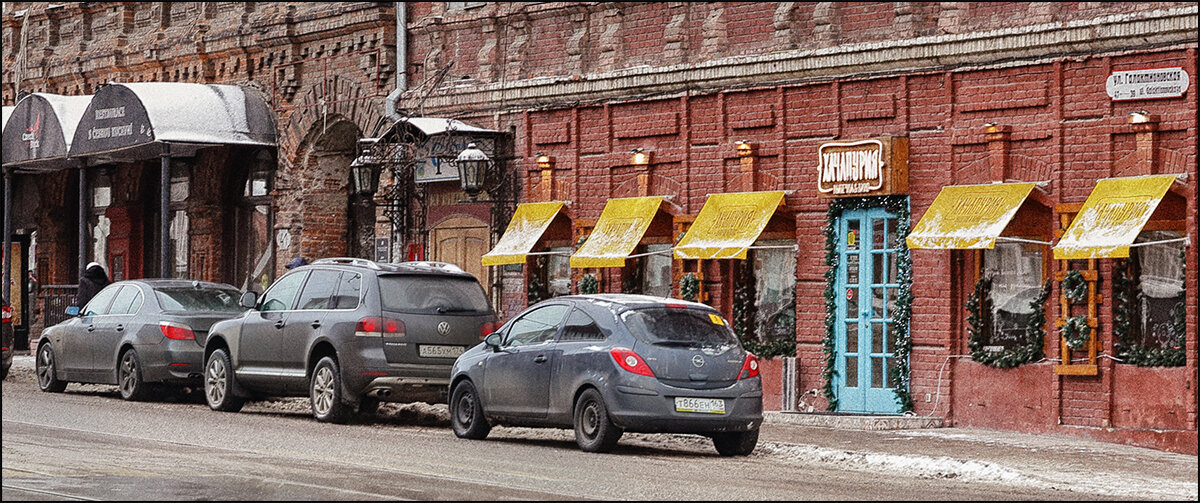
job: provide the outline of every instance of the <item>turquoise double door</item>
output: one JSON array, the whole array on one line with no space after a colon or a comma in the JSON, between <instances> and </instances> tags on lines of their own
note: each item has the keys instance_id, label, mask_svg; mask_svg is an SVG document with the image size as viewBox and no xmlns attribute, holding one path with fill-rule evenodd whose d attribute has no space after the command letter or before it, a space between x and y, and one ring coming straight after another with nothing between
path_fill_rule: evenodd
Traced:
<instances>
[{"instance_id":1,"label":"turquoise double door","mask_svg":"<svg viewBox=\"0 0 1200 503\"><path fill-rule=\"evenodd\" d=\"M890 379L895 372L896 299L900 288L896 258L905 246L902 237L897 235L897 218L882 208L843 210L839 223L837 252L839 257L835 286L837 309L835 329L836 372L833 385L838 402L837 412L896 414L901 410Z\"/></svg>"}]
</instances>

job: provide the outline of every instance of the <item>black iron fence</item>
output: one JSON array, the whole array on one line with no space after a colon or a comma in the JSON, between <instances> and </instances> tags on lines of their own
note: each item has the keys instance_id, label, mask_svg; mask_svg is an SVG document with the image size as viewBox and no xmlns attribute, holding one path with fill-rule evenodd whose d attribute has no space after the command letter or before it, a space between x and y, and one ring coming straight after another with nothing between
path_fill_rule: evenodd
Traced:
<instances>
[{"instance_id":1,"label":"black iron fence","mask_svg":"<svg viewBox=\"0 0 1200 503\"><path fill-rule=\"evenodd\" d=\"M42 318L44 322L44 326L51 326L65 320L69 317L65 312L68 306L73 305L77 294L78 285L43 285L41 289L43 300Z\"/></svg>"}]
</instances>

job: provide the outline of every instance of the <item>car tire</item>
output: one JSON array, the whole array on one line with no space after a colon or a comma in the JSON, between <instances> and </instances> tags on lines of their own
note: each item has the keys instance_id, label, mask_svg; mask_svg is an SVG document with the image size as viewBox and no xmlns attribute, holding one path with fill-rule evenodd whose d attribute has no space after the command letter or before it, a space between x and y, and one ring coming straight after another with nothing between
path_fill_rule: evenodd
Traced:
<instances>
[{"instance_id":1,"label":"car tire","mask_svg":"<svg viewBox=\"0 0 1200 503\"><path fill-rule=\"evenodd\" d=\"M327 356L320 359L313 369L309 387L311 407L314 416L318 421L342 424L346 422L351 411L349 405L343 402L342 379L337 361L332 357Z\"/></svg>"},{"instance_id":2,"label":"car tire","mask_svg":"<svg viewBox=\"0 0 1200 503\"><path fill-rule=\"evenodd\" d=\"M473 383L468 380L464 380L455 387L451 396L449 411L451 417L452 429L457 437L478 440L484 440L489 433L491 428L484 415L484 411Z\"/></svg>"},{"instance_id":3,"label":"car tire","mask_svg":"<svg viewBox=\"0 0 1200 503\"><path fill-rule=\"evenodd\" d=\"M234 377L230 358L225 348L220 348L211 353L205 365L204 378L204 392L206 400L211 409L226 412L238 412L243 406L246 399L234 395Z\"/></svg>"},{"instance_id":4,"label":"car tire","mask_svg":"<svg viewBox=\"0 0 1200 503\"><path fill-rule=\"evenodd\" d=\"M721 456L745 456L750 454L756 446L759 434L759 429L757 429L741 432L718 433L713 435L712 439L716 449Z\"/></svg>"},{"instance_id":5,"label":"car tire","mask_svg":"<svg viewBox=\"0 0 1200 503\"><path fill-rule=\"evenodd\" d=\"M44 392L59 393L65 390L67 382L58 379L56 373L56 362L53 349L51 345L48 341L39 348L36 360L35 369L39 387Z\"/></svg>"},{"instance_id":6,"label":"car tire","mask_svg":"<svg viewBox=\"0 0 1200 503\"><path fill-rule=\"evenodd\" d=\"M140 359L135 350L131 348L122 353L116 368L117 382L120 394L123 399L129 401L142 401L148 398L151 393L150 386L142 378Z\"/></svg>"},{"instance_id":7,"label":"car tire","mask_svg":"<svg viewBox=\"0 0 1200 503\"><path fill-rule=\"evenodd\" d=\"M577 443L582 450L588 452L609 452L614 448L624 431L614 424L609 417L607 408L600 393L595 388L584 391L576 403L574 414L575 435Z\"/></svg>"}]
</instances>

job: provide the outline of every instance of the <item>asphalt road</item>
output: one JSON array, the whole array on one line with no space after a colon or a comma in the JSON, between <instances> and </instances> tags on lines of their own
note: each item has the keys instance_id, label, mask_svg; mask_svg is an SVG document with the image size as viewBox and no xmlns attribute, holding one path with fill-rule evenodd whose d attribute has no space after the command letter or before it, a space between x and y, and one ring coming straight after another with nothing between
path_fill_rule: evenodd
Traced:
<instances>
[{"instance_id":1,"label":"asphalt road","mask_svg":"<svg viewBox=\"0 0 1200 503\"><path fill-rule=\"evenodd\" d=\"M3 500L101 499L106 500L337 500L416 499L426 500L583 499L691 500L908 499L938 500L1083 499L1128 499L1132 495L1096 494L1061 485L1020 483L1005 476L971 477L969 471L941 475L919 467L890 469L867 459L830 457L813 445L783 441L776 430L766 431L755 454L739 458L719 458L708 439L689 435L626 435L612 454L581 453L568 430L496 428L486 442L456 439L435 408L385 405L378 416L357 418L346 426L315 422L301 401L254 402L240 413L211 412L199 396L172 397L164 401L132 403L121 400L114 387L71 384L63 394L39 392L31 372L16 368L3 385ZM1195 457L1191 458L1191 499L1195 499Z\"/></svg>"}]
</instances>

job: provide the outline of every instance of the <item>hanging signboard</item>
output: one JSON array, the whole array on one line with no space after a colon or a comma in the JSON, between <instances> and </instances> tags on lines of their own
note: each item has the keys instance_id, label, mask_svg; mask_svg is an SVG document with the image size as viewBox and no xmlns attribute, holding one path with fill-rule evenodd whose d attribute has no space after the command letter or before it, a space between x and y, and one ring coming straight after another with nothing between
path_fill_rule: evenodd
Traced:
<instances>
[{"instance_id":1,"label":"hanging signboard","mask_svg":"<svg viewBox=\"0 0 1200 503\"><path fill-rule=\"evenodd\" d=\"M908 139L904 137L881 137L862 140L825 142L818 149L818 164L817 168L818 190L821 195L827 197L853 197L903 194L907 192L907 173Z\"/></svg>"},{"instance_id":2,"label":"hanging signboard","mask_svg":"<svg viewBox=\"0 0 1200 503\"><path fill-rule=\"evenodd\" d=\"M442 181L459 181L459 172L452 161L472 142L490 158L495 159L494 142L491 138L483 138L471 135L457 134L440 134L430 136L426 141L417 146L415 153L417 161L415 179L416 183L424 183Z\"/></svg>"},{"instance_id":3,"label":"hanging signboard","mask_svg":"<svg viewBox=\"0 0 1200 503\"><path fill-rule=\"evenodd\" d=\"M1123 101L1147 99L1175 98L1183 96L1186 92L1190 84L1188 72L1181 67L1171 67L1112 72L1106 82L1106 93L1115 101Z\"/></svg>"}]
</instances>

